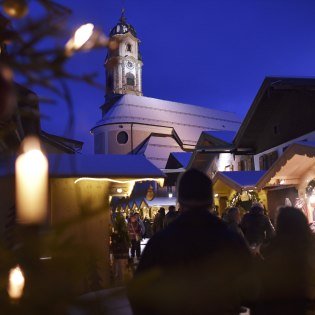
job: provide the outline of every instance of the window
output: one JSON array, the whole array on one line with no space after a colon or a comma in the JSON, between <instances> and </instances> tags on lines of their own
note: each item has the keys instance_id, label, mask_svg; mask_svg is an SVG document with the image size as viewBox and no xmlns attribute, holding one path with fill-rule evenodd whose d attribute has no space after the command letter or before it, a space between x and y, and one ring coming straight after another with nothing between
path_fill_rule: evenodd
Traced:
<instances>
[{"instance_id":1,"label":"window","mask_svg":"<svg viewBox=\"0 0 315 315\"><path fill-rule=\"evenodd\" d=\"M259 160L260 170L268 170L278 158L278 153L277 151L273 151L273 152L266 154L263 155L259 157Z\"/></svg>"},{"instance_id":2,"label":"window","mask_svg":"<svg viewBox=\"0 0 315 315\"><path fill-rule=\"evenodd\" d=\"M245 162L246 161L242 160L238 162L238 171L245 171Z\"/></svg>"},{"instance_id":3,"label":"window","mask_svg":"<svg viewBox=\"0 0 315 315\"><path fill-rule=\"evenodd\" d=\"M135 84L135 78L133 74L129 72L126 74L126 77L127 85L132 86L136 85Z\"/></svg>"},{"instance_id":4,"label":"window","mask_svg":"<svg viewBox=\"0 0 315 315\"><path fill-rule=\"evenodd\" d=\"M123 131L122 131L118 133L117 136L117 142L120 144L126 144L128 141L128 137L129 139L127 132Z\"/></svg>"},{"instance_id":5,"label":"window","mask_svg":"<svg viewBox=\"0 0 315 315\"><path fill-rule=\"evenodd\" d=\"M126 51L128 52L132 52L132 45L128 43L126 46Z\"/></svg>"},{"instance_id":6,"label":"window","mask_svg":"<svg viewBox=\"0 0 315 315\"><path fill-rule=\"evenodd\" d=\"M107 79L107 86L109 89L113 89L113 84L114 86L113 81L113 76L110 74L108 74Z\"/></svg>"},{"instance_id":7,"label":"window","mask_svg":"<svg viewBox=\"0 0 315 315\"><path fill-rule=\"evenodd\" d=\"M252 156L251 157L247 157L246 160L246 166L245 166L247 171L250 171L255 170L254 159Z\"/></svg>"}]
</instances>

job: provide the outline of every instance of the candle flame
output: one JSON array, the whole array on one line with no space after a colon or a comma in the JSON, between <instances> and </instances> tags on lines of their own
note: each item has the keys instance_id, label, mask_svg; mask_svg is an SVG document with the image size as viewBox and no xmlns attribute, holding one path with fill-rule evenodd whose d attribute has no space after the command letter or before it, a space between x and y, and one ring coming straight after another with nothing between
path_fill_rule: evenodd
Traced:
<instances>
[{"instance_id":1,"label":"candle flame","mask_svg":"<svg viewBox=\"0 0 315 315\"><path fill-rule=\"evenodd\" d=\"M11 299L18 299L22 296L25 283L25 279L22 271L20 267L18 266L16 266L16 267L10 270L9 274L8 293Z\"/></svg>"},{"instance_id":2,"label":"candle flame","mask_svg":"<svg viewBox=\"0 0 315 315\"><path fill-rule=\"evenodd\" d=\"M40 142L38 138L34 136L27 136L23 141L21 145L21 148L23 153L35 150L40 150Z\"/></svg>"}]
</instances>

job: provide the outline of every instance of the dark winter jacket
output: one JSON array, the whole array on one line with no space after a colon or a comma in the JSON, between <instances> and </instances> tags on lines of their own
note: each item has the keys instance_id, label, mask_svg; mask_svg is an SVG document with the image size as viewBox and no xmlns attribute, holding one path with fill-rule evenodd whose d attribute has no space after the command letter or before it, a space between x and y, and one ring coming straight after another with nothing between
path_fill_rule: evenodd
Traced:
<instances>
[{"instance_id":1,"label":"dark winter jacket","mask_svg":"<svg viewBox=\"0 0 315 315\"><path fill-rule=\"evenodd\" d=\"M154 234L158 232L163 229L164 220L165 216L165 214L159 212L155 215L153 223L153 232Z\"/></svg>"},{"instance_id":2,"label":"dark winter jacket","mask_svg":"<svg viewBox=\"0 0 315 315\"><path fill-rule=\"evenodd\" d=\"M225 223L205 210L193 210L182 213L173 223L151 238L144 251L135 277L131 284L129 291L129 297L135 315L170 315L179 314L184 315L223 314L236 314L241 301L244 290L241 284L246 283L244 272L249 269L251 258L243 239L236 234L229 231Z\"/></svg>"},{"instance_id":3,"label":"dark winter jacket","mask_svg":"<svg viewBox=\"0 0 315 315\"><path fill-rule=\"evenodd\" d=\"M165 227L166 227L175 220L178 216L178 212L176 211L169 211L166 215L164 219L163 225L165 229Z\"/></svg>"},{"instance_id":4,"label":"dark winter jacket","mask_svg":"<svg viewBox=\"0 0 315 315\"><path fill-rule=\"evenodd\" d=\"M254 244L261 244L270 240L274 235L274 228L270 221L268 217L262 213L256 212L251 211L251 212L245 214L242 220L240 225L245 237L250 245Z\"/></svg>"},{"instance_id":5,"label":"dark winter jacket","mask_svg":"<svg viewBox=\"0 0 315 315\"><path fill-rule=\"evenodd\" d=\"M257 266L255 276L259 278L260 292L257 303L252 309L251 314L256 315L274 314L297 315L310 314L306 312L308 303L307 302L309 297L314 294L310 289L314 290L314 272L313 263L315 254L314 249L314 239L300 239L292 237L285 238L276 236L269 245L262 250L262 255L264 258Z\"/></svg>"}]
</instances>

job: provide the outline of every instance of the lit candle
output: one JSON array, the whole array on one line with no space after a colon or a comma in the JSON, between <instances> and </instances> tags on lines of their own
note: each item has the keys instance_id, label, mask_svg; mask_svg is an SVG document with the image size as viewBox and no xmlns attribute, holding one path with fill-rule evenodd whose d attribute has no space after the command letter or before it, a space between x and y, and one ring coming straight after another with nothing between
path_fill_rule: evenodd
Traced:
<instances>
[{"instance_id":1,"label":"lit candle","mask_svg":"<svg viewBox=\"0 0 315 315\"><path fill-rule=\"evenodd\" d=\"M17 218L18 222L24 224L40 224L46 219L48 200L48 163L47 159L40 149L39 141L35 138L26 138L23 143L24 151L16 160L15 166L16 172L16 196Z\"/></svg>"},{"instance_id":2,"label":"lit candle","mask_svg":"<svg viewBox=\"0 0 315 315\"><path fill-rule=\"evenodd\" d=\"M16 267L10 270L9 277L8 287L7 291L11 299L18 299L22 296L25 283L25 279L22 271L19 266Z\"/></svg>"}]
</instances>

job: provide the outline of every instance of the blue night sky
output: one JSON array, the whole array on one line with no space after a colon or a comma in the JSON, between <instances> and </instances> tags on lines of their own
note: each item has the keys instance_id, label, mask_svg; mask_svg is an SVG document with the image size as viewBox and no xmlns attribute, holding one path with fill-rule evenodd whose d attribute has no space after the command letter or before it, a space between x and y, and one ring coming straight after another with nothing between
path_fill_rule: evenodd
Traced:
<instances>
[{"instance_id":1,"label":"blue night sky","mask_svg":"<svg viewBox=\"0 0 315 315\"><path fill-rule=\"evenodd\" d=\"M143 91L145 96L176 101L235 112L243 119L265 76L271 75L290 76L315 76L315 2L311 0L173 0L126 0L126 20L134 26L142 43L141 48L144 63L143 72ZM85 142L83 153L93 153L93 138L88 132L101 117L99 107L104 101L104 90L77 83L70 83L75 105L75 133L66 135ZM73 29L86 22L92 22L106 33L116 24L120 16L121 0L78 0L61 2L73 9L71 24ZM106 54L105 49L76 55L66 65L78 73L94 71L99 73L98 81L105 86L104 61ZM42 120L42 126L45 131L62 135L67 123L68 114L65 104L61 101L56 105L41 105L42 114L48 115L49 119Z\"/></svg>"}]
</instances>

